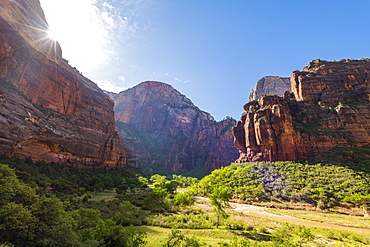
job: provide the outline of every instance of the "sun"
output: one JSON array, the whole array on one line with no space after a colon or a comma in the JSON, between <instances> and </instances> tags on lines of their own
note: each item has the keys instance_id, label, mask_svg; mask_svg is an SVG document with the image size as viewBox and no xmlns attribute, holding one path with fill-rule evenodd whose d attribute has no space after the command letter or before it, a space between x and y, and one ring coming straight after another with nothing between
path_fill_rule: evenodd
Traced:
<instances>
[{"instance_id":1,"label":"sun","mask_svg":"<svg viewBox=\"0 0 370 247\"><path fill-rule=\"evenodd\" d=\"M45 14L49 26L48 37L58 41L63 51L63 57L68 60L70 64L88 76L90 72L92 72L108 59L109 51L109 43L107 39L107 31L101 24L98 8L93 4L93 0L40 0L41 4Z\"/></svg>"},{"instance_id":2,"label":"sun","mask_svg":"<svg viewBox=\"0 0 370 247\"><path fill-rule=\"evenodd\" d=\"M48 38L53 39L51 40L58 41L59 39L58 35L59 37L57 30L54 30L49 28L49 30L47 32Z\"/></svg>"}]
</instances>

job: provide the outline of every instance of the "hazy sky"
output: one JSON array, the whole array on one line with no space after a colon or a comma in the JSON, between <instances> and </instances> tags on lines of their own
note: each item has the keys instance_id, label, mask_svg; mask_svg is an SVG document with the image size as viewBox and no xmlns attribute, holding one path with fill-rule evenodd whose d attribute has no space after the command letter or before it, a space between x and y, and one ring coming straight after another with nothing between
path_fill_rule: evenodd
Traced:
<instances>
[{"instance_id":1,"label":"hazy sky","mask_svg":"<svg viewBox=\"0 0 370 247\"><path fill-rule=\"evenodd\" d=\"M41 0L52 34L61 44L64 57L75 67L105 90L118 92L134 86L143 81L152 80L165 82L171 85L189 98L201 109L210 113L219 121L228 115L239 119L243 111L242 107L247 102L249 94L257 81L264 76L271 75L290 77L292 71L301 69L314 59L335 60L346 58L370 58L370 22L369 18L370 1L366 0L314 0L310 1L276 0L86 0Z\"/></svg>"}]
</instances>

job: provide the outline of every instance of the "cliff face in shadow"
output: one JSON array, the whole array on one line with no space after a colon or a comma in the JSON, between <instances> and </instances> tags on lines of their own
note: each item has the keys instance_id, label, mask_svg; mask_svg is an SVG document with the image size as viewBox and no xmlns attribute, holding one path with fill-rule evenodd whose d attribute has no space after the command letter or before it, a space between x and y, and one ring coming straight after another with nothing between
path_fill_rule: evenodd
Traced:
<instances>
[{"instance_id":1,"label":"cliff face in shadow","mask_svg":"<svg viewBox=\"0 0 370 247\"><path fill-rule=\"evenodd\" d=\"M115 95L110 94L115 103L115 115L119 132L123 138L132 164L144 168L149 172L158 172L167 173L180 172L185 173L191 171L200 174L211 171L222 166L228 165L237 158L237 151L233 146L233 140L231 128L236 122L232 119L226 119L220 122L215 121L210 114L200 110L185 96L180 93L171 86L160 82L148 81Z\"/></svg>"},{"instance_id":2,"label":"cliff face in shadow","mask_svg":"<svg viewBox=\"0 0 370 247\"><path fill-rule=\"evenodd\" d=\"M0 5L0 121L0 147L3 152L10 153L16 152L31 157L36 160L99 163L103 163L108 166L124 166L124 150L114 125L113 101L91 81L84 77L63 58L61 49L58 43L48 38L46 34L47 28L47 23L38 0L23 1L6 1Z\"/></svg>"},{"instance_id":3,"label":"cliff face in shadow","mask_svg":"<svg viewBox=\"0 0 370 247\"><path fill-rule=\"evenodd\" d=\"M335 147L350 145L366 145L370 143L370 82L369 78L370 66L370 60L342 60L338 62L331 62L317 60L313 61L301 71L294 71L290 80L292 93L286 92L284 97L272 96L263 96L257 101L251 101L244 106L245 112L241 119L233 129L233 133L235 140L235 146L240 152L239 161L258 161L262 160L273 161L302 160L312 158L322 153L328 152Z\"/></svg>"}]
</instances>

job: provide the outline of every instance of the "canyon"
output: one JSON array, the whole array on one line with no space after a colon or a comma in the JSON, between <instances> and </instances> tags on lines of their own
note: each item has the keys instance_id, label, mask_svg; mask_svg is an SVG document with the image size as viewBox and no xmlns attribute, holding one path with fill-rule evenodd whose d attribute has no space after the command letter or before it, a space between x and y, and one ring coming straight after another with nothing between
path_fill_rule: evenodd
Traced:
<instances>
[{"instance_id":1,"label":"canyon","mask_svg":"<svg viewBox=\"0 0 370 247\"><path fill-rule=\"evenodd\" d=\"M83 76L77 69L70 66L62 56L62 49L58 43L47 36L48 25L38 0L13 2L9 1L0 4L0 83L0 147L1 153L12 155L17 153L25 157L31 157L34 161L43 160L50 162L63 162L83 166L87 164L102 164L109 167L126 166L126 162L138 168L146 168L150 172L187 172L197 169L205 174L216 168L228 165L237 158L237 151L233 146L233 137L230 128L237 122L230 118L217 123L210 114L200 110L187 98L169 85L157 82L144 82L133 88L116 95L110 94L115 102L93 82ZM114 116L113 107L116 112L116 120Z\"/></svg>"},{"instance_id":2,"label":"canyon","mask_svg":"<svg viewBox=\"0 0 370 247\"><path fill-rule=\"evenodd\" d=\"M301 71L294 71L291 77L266 76L259 80L249 96L249 102L244 105L244 113L238 122L230 117L218 122L210 114L199 109L188 98L166 83L151 81L143 82L118 94L105 92L68 63L62 56L62 49L58 43L47 36L48 25L38 0L23 1L4 1L0 6L0 153L10 155L19 154L24 157L51 162L63 162L75 165L98 164L108 167L123 167L128 165L142 169L147 173L204 175L215 169L228 165L238 158L238 162L307 160L338 147L353 145L362 146L370 144L370 84L369 79L370 59L357 60L349 59L330 62L318 59L311 62Z\"/></svg>"}]
</instances>

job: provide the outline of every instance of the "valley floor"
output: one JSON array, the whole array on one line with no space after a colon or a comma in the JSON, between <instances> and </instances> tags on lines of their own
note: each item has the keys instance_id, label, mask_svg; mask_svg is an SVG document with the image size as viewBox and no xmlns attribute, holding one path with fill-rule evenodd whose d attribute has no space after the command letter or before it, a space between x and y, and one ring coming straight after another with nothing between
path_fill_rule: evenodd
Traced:
<instances>
[{"instance_id":1,"label":"valley floor","mask_svg":"<svg viewBox=\"0 0 370 247\"><path fill-rule=\"evenodd\" d=\"M360 236L370 242L370 218L336 213L311 210L293 210L269 208L251 205L236 203L230 203L230 207L228 211L231 221L248 223L251 227L252 231L238 230L231 230L223 228L217 229L206 229L196 230L184 229L180 230L186 235L193 236L210 246L224 246L219 244L222 242L230 243L234 238L247 237L254 240L265 240L266 235L270 230L280 224L296 225L300 225L310 229L315 236L315 240L306 243L301 246L369 246L356 239ZM146 247L153 247L162 246L173 229L157 227L149 227L144 227L148 234L147 243ZM211 211L211 207L208 203L208 198L196 197L196 205L206 211Z\"/></svg>"}]
</instances>

